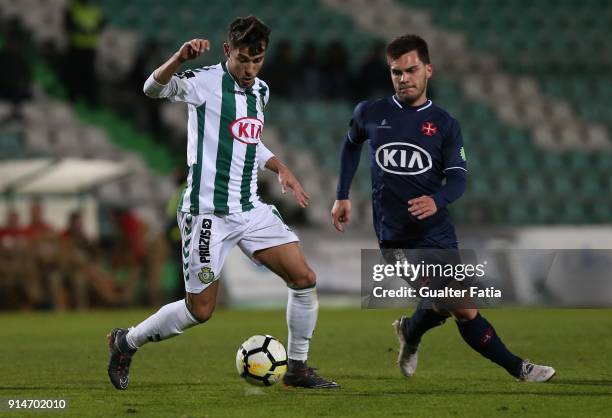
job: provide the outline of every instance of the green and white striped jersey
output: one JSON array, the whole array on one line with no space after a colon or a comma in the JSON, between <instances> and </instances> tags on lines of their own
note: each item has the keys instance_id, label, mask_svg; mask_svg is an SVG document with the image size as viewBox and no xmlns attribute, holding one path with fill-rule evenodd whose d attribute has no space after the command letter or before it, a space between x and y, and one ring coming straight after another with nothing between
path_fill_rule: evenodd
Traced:
<instances>
[{"instance_id":1,"label":"green and white striped jersey","mask_svg":"<svg viewBox=\"0 0 612 418\"><path fill-rule=\"evenodd\" d=\"M269 98L268 85L257 77L250 88L244 89L238 85L228 71L225 62L217 65L188 70L175 74L167 85L158 84L151 75L145 83L144 91L148 96L158 98L164 97L175 102L186 102L188 106L188 132L187 159L189 170L187 185L179 207L181 211L194 214L213 213L233 213L247 211L261 204L257 191L257 167L264 168L266 161L274 155L260 142L264 123L264 110Z\"/></svg>"}]
</instances>

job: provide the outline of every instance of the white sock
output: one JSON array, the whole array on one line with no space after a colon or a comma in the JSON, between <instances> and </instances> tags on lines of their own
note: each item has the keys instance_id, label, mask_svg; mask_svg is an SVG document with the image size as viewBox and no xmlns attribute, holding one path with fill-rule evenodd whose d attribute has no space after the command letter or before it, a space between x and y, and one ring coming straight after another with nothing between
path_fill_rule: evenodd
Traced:
<instances>
[{"instance_id":1,"label":"white sock","mask_svg":"<svg viewBox=\"0 0 612 418\"><path fill-rule=\"evenodd\" d=\"M318 301L316 287L304 289L289 289L289 294L287 308L287 323L289 332L288 341L288 358L294 360L306 361L308 354L310 341L316 324L318 311Z\"/></svg>"},{"instance_id":2,"label":"white sock","mask_svg":"<svg viewBox=\"0 0 612 418\"><path fill-rule=\"evenodd\" d=\"M163 306L155 313L136 326L131 328L126 336L127 342L131 349L136 349L149 341L155 342L167 339L173 337L182 333L182 331L199 323L187 309L185 300L180 300Z\"/></svg>"}]
</instances>

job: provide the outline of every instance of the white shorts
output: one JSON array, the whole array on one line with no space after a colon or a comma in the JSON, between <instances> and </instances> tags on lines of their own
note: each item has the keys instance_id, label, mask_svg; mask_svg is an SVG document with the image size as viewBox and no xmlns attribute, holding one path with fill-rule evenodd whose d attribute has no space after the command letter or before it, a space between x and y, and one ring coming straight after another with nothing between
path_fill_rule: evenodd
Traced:
<instances>
[{"instance_id":1,"label":"white shorts","mask_svg":"<svg viewBox=\"0 0 612 418\"><path fill-rule=\"evenodd\" d=\"M225 260L231 249L236 245L256 264L261 265L253 256L256 251L292 242L298 242L299 238L283 221L277 209L272 205L263 204L249 211L225 215L207 214L194 215L178 211L177 217L182 239L182 268L186 291L190 293L200 293L219 277Z\"/></svg>"}]
</instances>

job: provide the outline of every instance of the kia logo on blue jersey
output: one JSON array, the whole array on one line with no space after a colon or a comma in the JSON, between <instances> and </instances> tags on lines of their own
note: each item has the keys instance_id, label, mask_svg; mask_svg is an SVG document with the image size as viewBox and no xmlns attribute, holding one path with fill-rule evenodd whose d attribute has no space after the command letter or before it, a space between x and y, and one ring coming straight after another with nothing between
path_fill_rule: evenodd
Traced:
<instances>
[{"instance_id":1,"label":"kia logo on blue jersey","mask_svg":"<svg viewBox=\"0 0 612 418\"><path fill-rule=\"evenodd\" d=\"M413 144L402 142L392 142L379 147L376 151L375 158L377 163L381 169L387 172L400 175L417 175L425 172L432 168L432 160L431 156L425 149Z\"/></svg>"}]
</instances>

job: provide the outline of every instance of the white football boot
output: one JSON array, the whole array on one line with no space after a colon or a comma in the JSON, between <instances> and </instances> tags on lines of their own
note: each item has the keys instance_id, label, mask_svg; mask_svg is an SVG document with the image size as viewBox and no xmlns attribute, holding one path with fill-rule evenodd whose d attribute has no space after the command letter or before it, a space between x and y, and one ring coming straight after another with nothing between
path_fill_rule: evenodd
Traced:
<instances>
[{"instance_id":1,"label":"white football boot","mask_svg":"<svg viewBox=\"0 0 612 418\"><path fill-rule=\"evenodd\" d=\"M406 377L412 377L416 371L418 360L418 353L419 345L411 345L407 343L403 331L404 327L403 326L404 322L410 319L404 316L393 322L392 326L393 326L399 341L399 352L397 362L401 372Z\"/></svg>"},{"instance_id":2,"label":"white football boot","mask_svg":"<svg viewBox=\"0 0 612 418\"><path fill-rule=\"evenodd\" d=\"M529 382L547 382L555 376L556 372L554 368L547 366L537 365L532 363L528 360L525 360L522 364L519 380Z\"/></svg>"}]
</instances>

